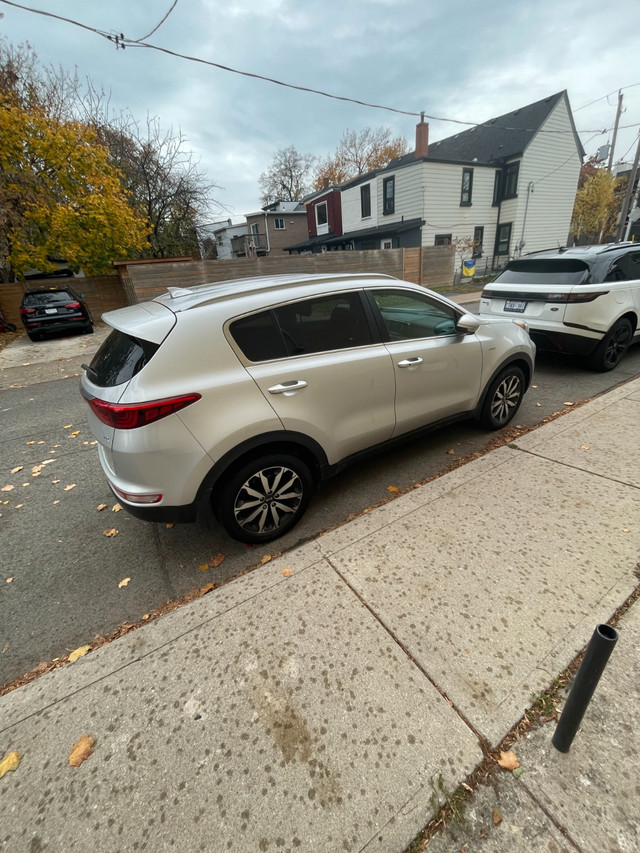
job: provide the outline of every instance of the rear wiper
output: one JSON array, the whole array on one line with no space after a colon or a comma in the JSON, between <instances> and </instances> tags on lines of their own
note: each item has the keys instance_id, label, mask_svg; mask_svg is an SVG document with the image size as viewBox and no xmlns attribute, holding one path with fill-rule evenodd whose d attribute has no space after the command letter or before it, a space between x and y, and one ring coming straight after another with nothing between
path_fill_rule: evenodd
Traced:
<instances>
[{"instance_id":1,"label":"rear wiper","mask_svg":"<svg viewBox=\"0 0 640 853\"><path fill-rule=\"evenodd\" d=\"M81 366L84 370L94 378L96 379L98 378L98 374L93 368L86 364L82 363Z\"/></svg>"}]
</instances>

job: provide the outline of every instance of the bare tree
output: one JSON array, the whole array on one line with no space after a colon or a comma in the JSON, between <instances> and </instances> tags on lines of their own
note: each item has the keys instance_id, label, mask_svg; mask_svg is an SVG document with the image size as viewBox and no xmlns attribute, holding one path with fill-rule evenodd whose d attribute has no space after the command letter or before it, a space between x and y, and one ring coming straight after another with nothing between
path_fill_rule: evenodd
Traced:
<instances>
[{"instance_id":1,"label":"bare tree","mask_svg":"<svg viewBox=\"0 0 640 853\"><path fill-rule=\"evenodd\" d=\"M321 161L316 172L314 185L316 189L320 189L326 180L332 185L337 185L387 165L389 161L406 153L410 149L407 140L400 136L392 138L390 128L381 127L377 129L365 128L359 132L346 130L340 140L334 154Z\"/></svg>"},{"instance_id":2,"label":"bare tree","mask_svg":"<svg viewBox=\"0 0 640 853\"><path fill-rule=\"evenodd\" d=\"M272 165L259 177L259 186L263 205L278 201L299 201L312 189L312 171L316 159L314 155L308 154L300 154L293 145L276 152Z\"/></svg>"}]
</instances>

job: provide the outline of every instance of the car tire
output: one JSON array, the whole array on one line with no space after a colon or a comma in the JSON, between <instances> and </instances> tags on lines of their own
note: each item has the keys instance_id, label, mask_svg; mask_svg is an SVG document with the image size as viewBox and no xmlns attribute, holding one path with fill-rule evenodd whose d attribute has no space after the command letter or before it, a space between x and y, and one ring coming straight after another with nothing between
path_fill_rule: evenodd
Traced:
<instances>
[{"instance_id":1,"label":"car tire","mask_svg":"<svg viewBox=\"0 0 640 853\"><path fill-rule=\"evenodd\" d=\"M614 324L587 360L588 367L599 372L606 372L614 369L619 363L625 354L630 344L633 334L632 324L628 319L623 317Z\"/></svg>"},{"instance_id":2,"label":"car tire","mask_svg":"<svg viewBox=\"0 0 640 853\"><path fill-rule=\"evenodd\" d=\"M87 334L92 334L94 333L94 329L93 325L89 325L84 328L84 333Z\"/></svg>"},{"instance_id":3,"label":"car tire","mask_svg":"<svg viewBox=\"0 0 640 853\"><path fill-rule=\"evenodd\" d=\"M38 333L27 332L27 334L29 338L32 342L40 341L42 336Z\"/></svg>"},{"instance_id":4,"label":"car tire","mask_svg":"<svg viewBox=\"0 0 640 853\"><path fill-rule=\"evenodd\" d=\"M236 540L251 544L266 543L284 534L298 522L306 510L310 499L313 486L313 479L308 467L301 459L289 454L270 454L250 460L235 471L222 489L216 510L220 522L229 535ZM285 494L278 493L278 487L285 487Z\"/></svg>"},{"instance_id":5,"label":"car tire","mask_svg":"<svg viewBox=\"0 0 640 853\"><path fill-rule=\"evenodd\" d=\"M525 390L525 377L521 368L514 365L504 368L490 385L485 396L480 415L480 423L485 429L497 430L507 425L515 415L521 404Z\"/></svg>"}]
</instances>

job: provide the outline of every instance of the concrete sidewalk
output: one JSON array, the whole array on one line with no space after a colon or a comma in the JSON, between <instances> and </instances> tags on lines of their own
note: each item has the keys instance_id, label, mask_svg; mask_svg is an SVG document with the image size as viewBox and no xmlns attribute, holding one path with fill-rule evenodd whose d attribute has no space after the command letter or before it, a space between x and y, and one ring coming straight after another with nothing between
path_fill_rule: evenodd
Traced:
<instances>
[{"instance_id":1,"label":"concrete sidewalk","mask_svg":"<svg viewBox=\"0 0 640 853\"><path fill-rule=\"evenodd\" d=\"M13 750L24 755L19 768L0 779L0 849L11 851L126 850L237 851L404 851L432 816L441 791L452 792L519 721L524 711L637 587L640 540L640 461L636 449L640 416L640 380L634 380L534 431L335 530L115 642L0 699L0 759ZM492 787L480 788L467 807L467 824L431 839L428 851L638 850L640 743L638 727L640 617L634 604L619 625L621 637L571 751L566 756L551 748L552 723L514 746L525 772L517 779L505 772ZM95 739L94 752L80 767L67 766L72 746L85 732Z\"/></svg>"}]
</instances>

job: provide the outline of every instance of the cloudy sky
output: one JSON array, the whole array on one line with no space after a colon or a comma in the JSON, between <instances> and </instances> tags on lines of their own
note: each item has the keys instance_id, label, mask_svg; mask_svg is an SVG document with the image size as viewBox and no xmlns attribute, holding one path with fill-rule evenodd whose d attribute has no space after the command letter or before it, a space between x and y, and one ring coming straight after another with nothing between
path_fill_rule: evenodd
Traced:
<instances>
[{"instance_id":1,"label":"cloudy sky","mask_svg":"<svg viewBox=\"0 0 640 853\"><path fill-rule=\"evenodd\" d=\"M225 208L212 217L234 216L234 222L260 207L258 179L278 150L293 144L300 153L331 154L345 129L386 126L412 142L420 110L429 115L431 141L452 135L462 127L444 119L481 122L567 88L581 140L589 156L611 139L619 88L625 101L614 159L633 160L640 121L640 55L636 25L639 0L483 0L251 0L137 0L19 0L25 6L63 16L104 33L122 34L131 41L143 38L173 9L162 25L140 46L117 50L112 42L89 30L0 2L0 35L14 45L29 41L44 64L61 65L111 92L111 106L130 111L138 120L157 115L165 128L180 129L218 189L215 196ZM300 91L167 54L158 48L290 84L417 114L411 115L368 107Z\"/></svg>"}]
</instances>

